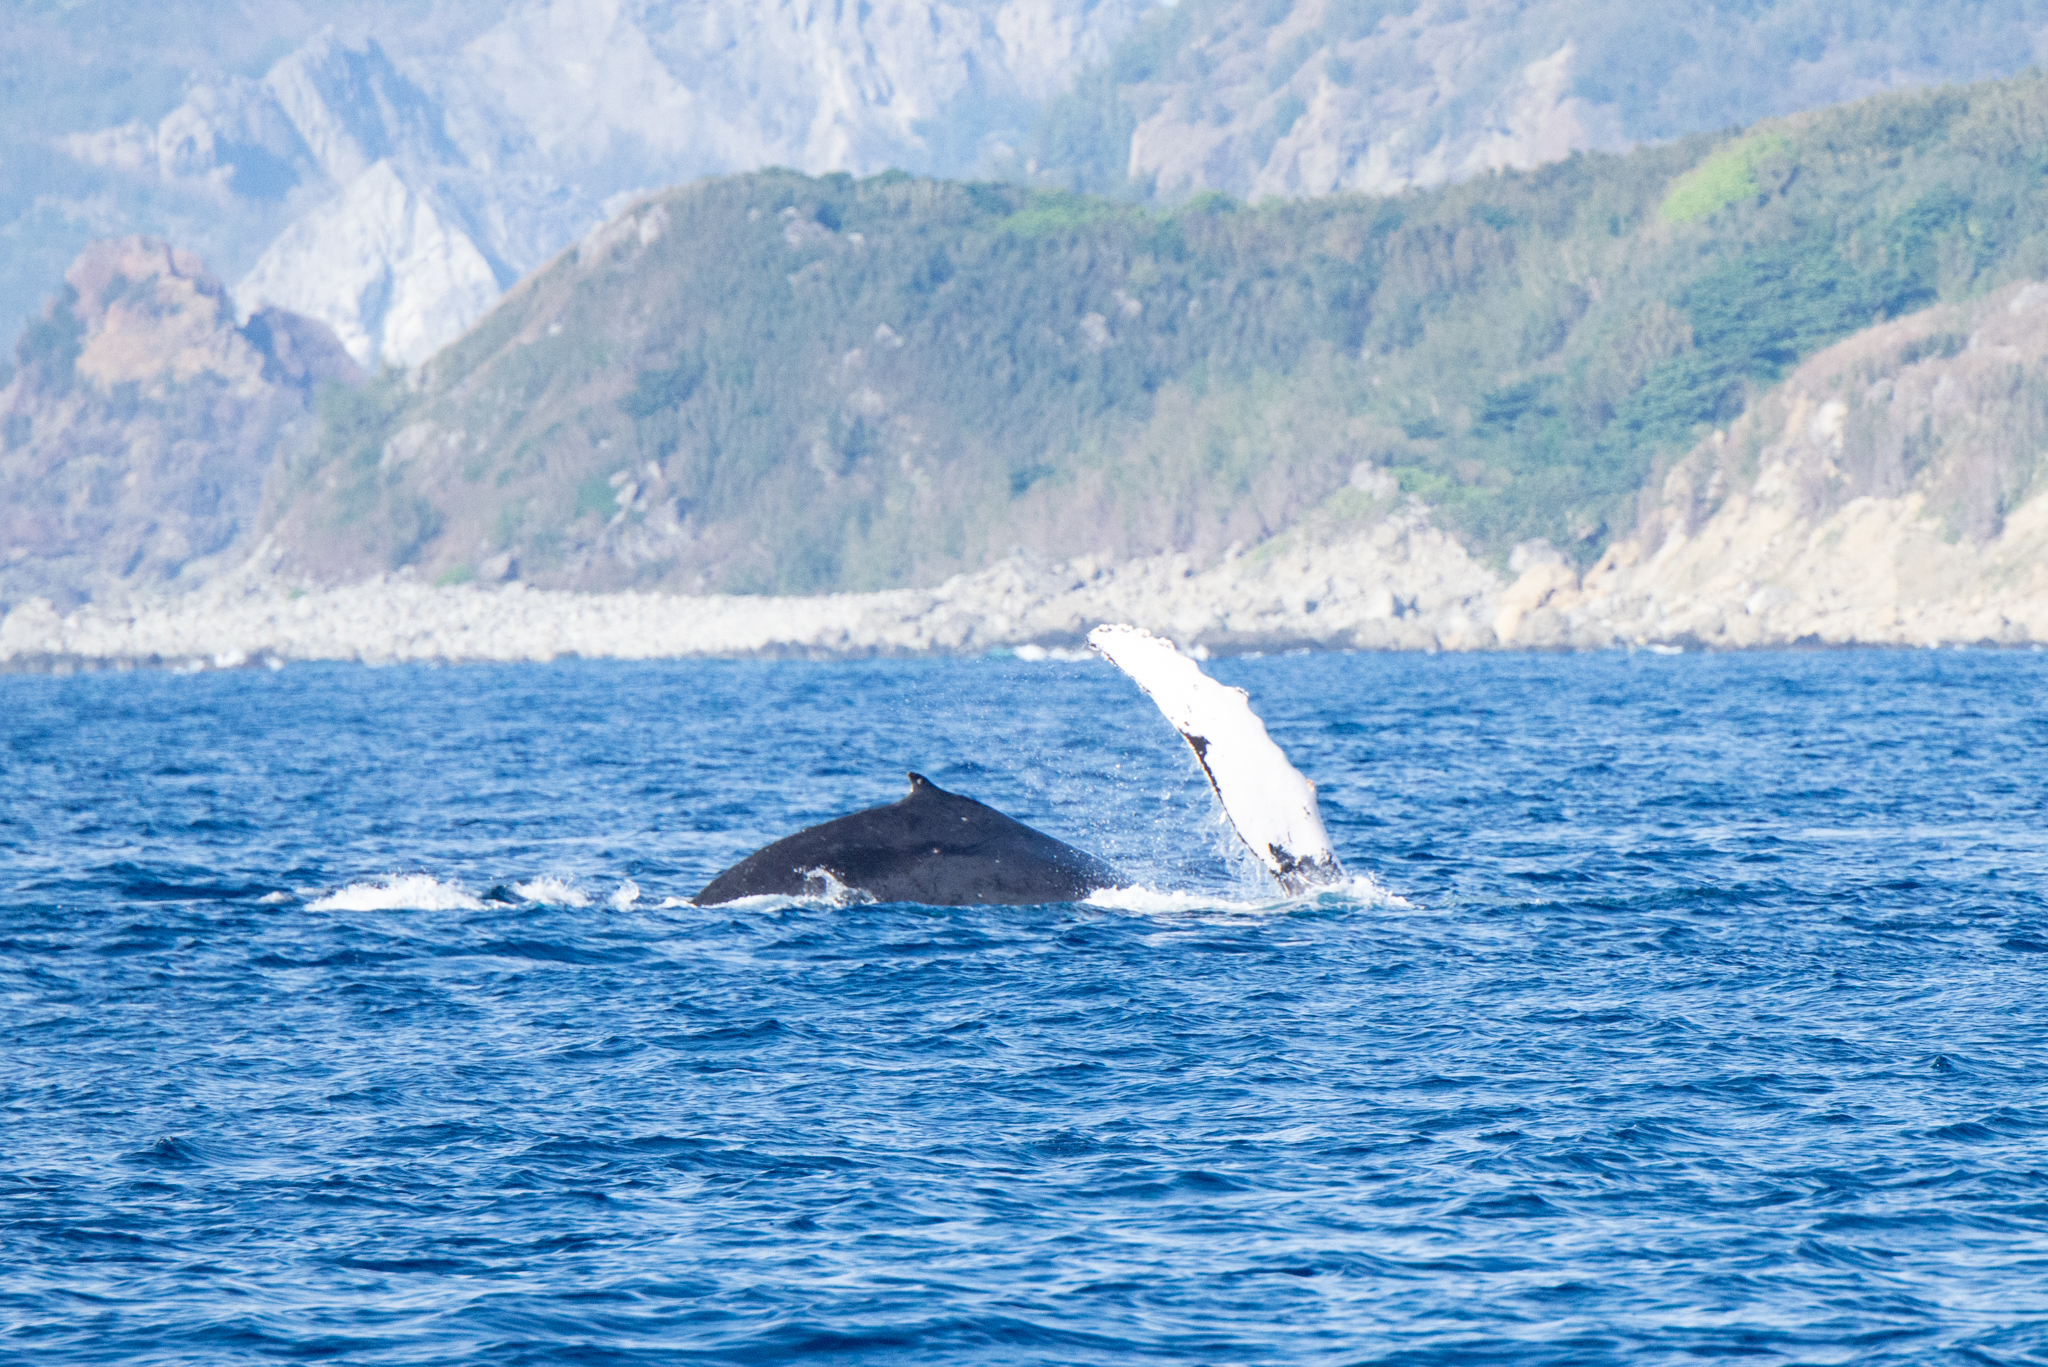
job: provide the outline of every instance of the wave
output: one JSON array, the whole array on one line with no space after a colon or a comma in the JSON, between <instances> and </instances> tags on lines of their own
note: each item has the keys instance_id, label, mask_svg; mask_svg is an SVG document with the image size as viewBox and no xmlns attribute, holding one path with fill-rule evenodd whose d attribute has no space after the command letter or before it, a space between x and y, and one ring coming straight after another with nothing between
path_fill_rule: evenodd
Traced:
<instances>
[{"instance_id":1,"label":"wave","mask_svg":"<svg viewBox=\"0 0 2048 1367\"><path fill-rule=\"evenodd\" d=\"M1408 899L1386 887L1369 873L1352 873L1337 883L1324 885L1309 890L1297 900L1314 904L1338 902L1361 903L1367 906L1413 909L1413 905Z\"/></svg>"},{"instance_id":2,"label":"wave","mask_svg":"<svg viewBox=\"0 0 2048 1367\"><path fill-rule=\"evenodd\" d=\"M309 910L369 911L382 910L479 910L485 904L458 885L443 882L427 873L390 876L380 882L351 883L310 903Z\"/></svg>"},{"instance_id":3,"label":"wave","mask_svg":"<svg viewBox=\"0 0 2048 1367\"><path fill-rule=\"evenodd\" d=\"M1367 874L1350 874L1340 882L1313 887L1295 895L1250 896L1244 893L1165 889L1138 885L1099 890L1086 898L1086 905L1141 914L1231 913L1236 914L1284 914L1308 906L1342 906L1353 910L1363 906L1407 907L1411 904Z\"/></svg>"},{"instance_id":4,"label":"wave","mask_svg":"<svg viewBox=\"0 0 2048 1367\"><path fill-rule=\"evenodd\" d=\"M1138 885L1096 890L1086 898L1084 905L1105 909L1147 914L1177 914L1226 912L1244 914L1285 912L1296 899L1252 899L1239 894L1161 889Z\"/></svg>"},{"instance_id":5,"label":"wave","mask_svg":"<svg viewBox=\"0 0 2048 1367\"><path fill-rule=\"evenodd\" d=\"M516 882L511 885L512 891L530 903L554 907L582 908L591 906L591 898L566 880L549 875L544 875L526 882Z\"/></svg>"},{"instance_id":6,"label":"wave","mask_svg":"<svg viewBox=\"0 0 2048 1367\"><path fill-rule=\"evenodd\" d=\"M593 897L563 878L547 874L527 881L496 885L480 899L456 883L443 881L429 874L393 875L378 881L352 882L307 904L311 910L474 910L509 900L508 894L533 905L561 908L586 908L593 905ZM606 900L607 906L624 911L638 904L642 892L635 881L626 878ZM274 893L260 900L267 905L291 900L288 894Z\"/></svg>"}]
</instances>

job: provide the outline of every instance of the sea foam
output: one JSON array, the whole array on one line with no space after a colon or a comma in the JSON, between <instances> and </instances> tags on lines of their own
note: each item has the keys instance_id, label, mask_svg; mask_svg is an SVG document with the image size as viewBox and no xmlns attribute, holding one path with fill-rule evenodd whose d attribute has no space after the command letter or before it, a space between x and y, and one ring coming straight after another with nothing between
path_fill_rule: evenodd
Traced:
<instances>
[{"instance_id":1,"label":"sea foam","mask_svg":"<svg viewBox=\"0 0 2048 1367\"><path fill-rule=\"evenodd\" d=\"M376 910L471 910L483 908L481 901L457 885L445 883L426 873L391 876L379 882L351 883L310 903L309 910L371 911Z\"/></svg>"},{"instance_id":2,"label":"sea foam","mask_svg":"<svg viewBox=\"0 0 2048 1367\"><path fill-rule=\"evenodd\" d=\"M547 906L577 908L591 906L591 898L566 880L550 875L544 875L528 881L513 883L513 890L529 902Z\"/></svg>"},{"instance_id":3,"label":"sea foam","mask_svg":"<svg viewBox=\"0 0 2048 1367\"><path fill-rule=\"evenodd\" d=\"M1095 890L1085 900L1085 904L1097 908L1138 913L1144 915L1215 913L1246 914L1279 913L1287 911L1300 899L1282 897L1276 889L1272 898L1256 899L1225 893L1164 889L1133 885Z\"/></svg>"}]
</instances>

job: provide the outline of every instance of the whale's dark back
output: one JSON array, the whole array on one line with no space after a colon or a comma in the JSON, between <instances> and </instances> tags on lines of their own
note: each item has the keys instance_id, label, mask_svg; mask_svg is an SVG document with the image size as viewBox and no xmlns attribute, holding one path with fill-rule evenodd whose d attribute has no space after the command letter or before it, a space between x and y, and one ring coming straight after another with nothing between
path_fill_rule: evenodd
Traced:
<instances>
[{"instance_id":1,"label":"whale's dark back","mask_svg":"<svg viewBox=\"0 0 2048 1367\"><path fill-rule=\"evenodd\" d=\"M940 789L918 774L910 774L911 793L897 803L862 811L814 826L766 846L719 875L693 899L699 905L713 905L752 895L799 895L820 890L826 872L845 887L883 901L933 905L1030 904L1078 900L1121 881L1114 870L1096 858L969 798Z\"/></svg>"}]
</instances>

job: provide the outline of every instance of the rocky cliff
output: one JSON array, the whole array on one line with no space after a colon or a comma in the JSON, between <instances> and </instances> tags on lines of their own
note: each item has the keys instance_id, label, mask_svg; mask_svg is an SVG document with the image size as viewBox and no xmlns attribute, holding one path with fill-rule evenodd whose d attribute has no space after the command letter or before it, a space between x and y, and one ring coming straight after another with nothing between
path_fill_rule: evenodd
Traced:
<instances>
[{"instance_id":1,"label":"rocky cliff","mask_svg":"<svg viewBox=\"0 0 2048 1367\"><path fill-rule=\"evenodd\" d=\"M711 3L701 0L479 0L399 16L358 0L260 75L229 74L197 83L169 113L95 129L65 130L52 140L73 163L111 173L136 223L175 213L182 239L245 271L234 290L244 312L277 304L327 322L363 366L416 364L472 324L502 290L601 221L618 195L763 164L870 173L893 167L962 175L1023 138L1033 110L1106 52L1152 0L896 0L855 6ZM252 229L271 238L253 263L245 252ZM194 221L191 205L210 204L216 222Z\"/></svg>"},{"instance_id":2,"label":"rocky cliff","mask_svg":"<svg viewBox=\"0 0 2048 1367\"><path fill-rule=\"evenodd\" d=\"M239 563L252 539L267 477L280 451L313 440L312 393L325 380L355 377L354 367L331 333L315 321L278 310L262 310L238 326L231 299L195 257L150 239L130 238L97 243L67 271L66 290L20 341L15 375L0 393L0 603L40 596L64 603L130 589L197 583L224 558Z\"/></svg>"},{"instance_id":3,"label":"rocky cliff","mask_svg":"<svg viewBox=\"0 0 2048 1367\"><path fill-rule=\"evenodd\" d=\"M2048 7L1978 2L1815 5L1797 0L1740 5L1602 6L1579 0L1185 0L1146 19L1046 117L1031 172L1105 191L1124 185L1170 198L1210 189L1245 197L1397 192L1506 168L1527 168L1586 150L1617 148L1733 126L1895 89L2014 74L2048 52Z\"/></svg>"},{"instance_id":4,"label":"rocky cliff","mask_svg":"<svg viewBox=\"0 0 2048 1367\"><path fill-rule=\"evenodd\" d=\"M1942 307L1875 327L1813 357L1727 429L1715 433L1646 489L1640 529L1590 571L1578 593L1561 581L1520 619L1500 622L1506 641L1681 640L1719 648L1780 642L1924 644L1958 640L2004 644L2048 641L2048 284L2029 281L1964 306Z\"/></svg>"},{"instance_id":5,"label":"rocky cliff","mask_svg":"<svg viewBox=\"0 0 2048 1367\"><path fill-rule=\"evenodd\" d=\"M1890 96L1724 137L1592 158L1402 196L1151 209L1015 186L762 172L649 195L522 284L460 341L412 373L327 389L307 422L322 332L273 311L241 325L190 258L132 241L95 249L21 347L7 415L17 593L183 584L237 557L261 593L379 579L701 594L890 588L954 622L983 611L989 625L928 636L934 643L1058 640L1078 614L1129 610L1219 650L1282 642L1430 646L2036 638L2037 458L2047 427L2039 377L2048 77Z\"/></svg>"}]
</instances>

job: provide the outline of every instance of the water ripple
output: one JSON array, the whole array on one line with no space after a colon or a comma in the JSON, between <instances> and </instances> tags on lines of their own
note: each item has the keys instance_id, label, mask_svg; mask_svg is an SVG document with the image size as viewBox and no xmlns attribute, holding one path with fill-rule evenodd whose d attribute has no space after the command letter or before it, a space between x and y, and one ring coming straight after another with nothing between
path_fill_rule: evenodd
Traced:
<instances>
[{"instance_id":1,"label":"water ripple","mask_svg":"<svg viewBox=\"0 0 2048 1367\"><path fill-rule=\"evenodd\" d=\"M1303 902L1275 899L1231 852L1199 773L1145 702L1107 668L985 662L627 665L7 678L0 797L1 1358L53 1362L1316 1362L2048 1362L2048 1041L2039 976L2048 963L2048 665L2030 653L1524 658L1309 657L1219 663L1312 777L1356 884ZM956 910L775 900L699 910L683 900L727 862L794 826L895 796L912 768L1112 858L1148 890L1092 906Z\"/></svg>"}]
</instances>

